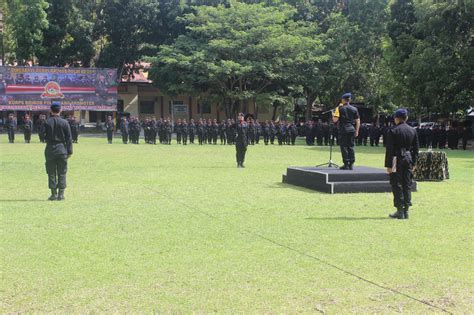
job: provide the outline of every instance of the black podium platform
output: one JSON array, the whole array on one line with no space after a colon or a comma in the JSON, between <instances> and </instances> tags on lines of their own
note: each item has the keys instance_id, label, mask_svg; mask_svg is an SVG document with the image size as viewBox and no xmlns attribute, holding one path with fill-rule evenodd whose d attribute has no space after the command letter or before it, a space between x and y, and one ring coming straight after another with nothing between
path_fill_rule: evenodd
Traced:
<instances>
[{"instance_id":1,"label":"black podium platform","mask_svg":"<svg viewBox=\"0 0 474 315\"><path fill-rule=\"evenodd\" d=\"M339 193L355 193L364 192L368 193L377 192L391 192L391 187L389 183L389 177L384 168L382 169L360 166L356 166L353 170L341 170L337 168L321 167L287 167L287 175L283 175L283 183L299 186L318 191L332 194Z\"/></svg>"}]
</instances>

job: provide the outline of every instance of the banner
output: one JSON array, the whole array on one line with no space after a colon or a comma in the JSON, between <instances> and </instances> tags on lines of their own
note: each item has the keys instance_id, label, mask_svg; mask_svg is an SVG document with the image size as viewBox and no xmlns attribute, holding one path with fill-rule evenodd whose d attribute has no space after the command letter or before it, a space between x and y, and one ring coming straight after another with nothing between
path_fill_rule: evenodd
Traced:
<instances>
[{"instance_id":1,"label":"banner","mask_svg":"<svg viewBox=\"0 0 474 315\"><path fill-rule=\"evenodd\" d=\"M116 69L76 68L32 67L26 67L0 66L0 110L44 111L49 109L52 101L60 101L64 110L116 111L117 99L117 88L118 82Z\"/></svg>"}]
</instances>

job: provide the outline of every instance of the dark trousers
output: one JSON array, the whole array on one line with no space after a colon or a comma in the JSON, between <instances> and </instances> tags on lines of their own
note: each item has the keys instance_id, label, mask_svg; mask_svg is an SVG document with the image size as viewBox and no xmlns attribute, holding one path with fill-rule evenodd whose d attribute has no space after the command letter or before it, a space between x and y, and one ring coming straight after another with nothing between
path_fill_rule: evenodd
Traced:
<instances>
[{"instance_id":1,"label":"dark trousers","mask_svg":"<svg viewBox=\"0 0 474 315\"><path fill-rule=\"evenodd\" d=\"M77 130L71 130L72 141L76 143L78 142L78 134L79 134Z\"/></svg>"},{"instance_id":2,"label":"dark trousers","mask_svg":"<svg viewBox=\"0 0 474 315\"><path fill-rule=\"evenodd\" d=\"M353 164L355 162L354 141L354 133L340 133L339 136L339 143L341 151L343 163L347 165Z\"/></svg>"},{"instance_id":3,"label":"dark trousers","mask_svg":"<svg viewBox=\"0 0 474 315\"><path fill-rule=\"evenodd\" d=\"M66 189L67 158L66 150L63 144L58 144L52 145L48 144L45 150L45 155L46 161L45 165L48 176L48 185L50 189Z\"/></svg>"},{"instance_id":4,"label":"dark trousers","mask_svg":"<svg viewBox=\"0 0 474 315\"><path fill-rule=\"evenodd\" d=\"M411 200L412 178L412 173L411 168L403 167L397 164L397 172L390 174L390 182L394 199L394 205L397 209L402 208L406 208L412 205Z\"/></svg>"},{"instance_id":5,"label":"dark trousers","mask_svg":"<svg viewBox=\"0 0 474 315\"><path fill-rule=\"evenodd\" d=\"M236 147L236 160L238 164L243 164L245 159L245 155L247 150L247 145L243 144L238 144L237 142Z\"/></svg>"},{"instance_id":6,"label":"dark trousers","mask_svg":"<svg viewBox=\"0 0 474 315\"><path fill-rule=\"evenodd\" d=\"M113 131L111 130L107 130L107 138L109 143L112 143L113 135Z\"/></svg>"},{"instance_id":7,"label":"dark trousers","mask_svg":"<svg viewBox=\"0 0 474 315\"><path fill-rule=\"evenodd\" d=\"M194 133L190 133L189 136L189 140L191 144L194 144L194 141L195 137Z\"/></svg>"},{"instance_id":8,"label":"dark trousers","mask_svg":"<svg viewBox=\"0 0 474 315\"><path fill-rule=\"evenodd\" d=\"M122 140L124 144L127 144L129 138L129 134L126 132L122 132Z\"/></svg>"},{"instance_id":9,"label":"dark trousers","mask_svg":"<svg viewBox=\"0 0 474 315\"><path fill-rule=\"evenodd\" d=\"M31 134L32 134L31 130L24 130L24 138L25 142L29 143L31 139Z\"/></svg>"},{"instance_id":10,"label":"dark trousers","mask_svg":"<svg viewBox=\"0 0 474 315\"><path fill-rule=\"evenodd\" d=\"M10 143L13 143L15 138L15 130L11 128L8 128L7 130L8 134L8 138Z\"/></svg>"},{"instance_id":11,"label":"dark trousers","mask_svg":"<svg viewBox=\"0 0 474 315\"><path fill-rule=\"evenodd\" d=\"M263 135L265 145L268 145L269 140L269 136L266 134Z\"/></svg>"}]
</instances>

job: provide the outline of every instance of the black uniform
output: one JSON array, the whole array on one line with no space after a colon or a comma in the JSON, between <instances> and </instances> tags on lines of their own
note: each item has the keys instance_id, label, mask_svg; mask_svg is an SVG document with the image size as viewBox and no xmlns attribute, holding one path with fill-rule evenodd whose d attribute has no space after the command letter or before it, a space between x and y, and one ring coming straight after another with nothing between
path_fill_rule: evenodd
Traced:
<instances>
[{"instance_id":1,"label":"black uniform","mask_svg":"<svg viewBox=\"0 0 474 315\"><path fill-rule=\"evenodd\" d=\"M349 104L345 104L337 108L334 116L339 118L338 123L338 137L343 161L344 165L351 166L355 161L354 143L355 131L355 120L359 119L359 114L357 108Z\"/></svg>"},{"instance_id":2,"label":"black uniform","mask_svg":"<svg viewBox=\"0 0 474 315\"><path fill-rule=\"evenodd\" d=\"M390 174L390 181L394 198L394 206L400 211L408 211L408 207L412 205L411 200L412 178L412 169L416 162L418 155L419 144L417 134L415 129L403 122L402 122L387 132L385 167L389 168L393 168L393 161L396 156L396 171Z\"/></svg>"},{"instance_id":3,"label":"black uniform","mask_svg":"<svg viewBox=\"0 0 474 315\"><path fill-rule=\"evenodd\" d=\"M26 143L29 143L31 139L31 137L33 126L33 122L30 120L26 120L28 121L24 121L23 129L24 133L24 139Z\"/></svg>"},{"instance_id":4,"label":"black uniform","mask_svg":"<svg viewBox=\"0 0 474 315\"><path fill-rule=\"evenodd\" d=\"M114 122L112 120L105 122L105 126L107 131L107 135L108 143L110 144L112 143L114 127L115 127Z\"/></svg>"},{"instance_id":5,"label":"black uniform","mask_svg":"<svg viewBox=\"0 0 474 315\"><path fill-rule=\"evenodd\" d=\"M45 149L46 169L48 176L49 189L66 189L67 158L73 153L71 133L70 127L67 121L59 117L54 115L47 119L44 128L44 138L47 144Z\"/></svg>"},{"instance_id":6,"label":"black uniform","mask_svg":"<svg viewBox=\"0 0 474 315\"><path fill-rule=\"evenodd\" d=\"M129 133L129 122L126 120L122 120L120 127L121 132L122 136L122 140L124 144L126 144L128 143Z\"/></svg>"},{"instance_id":7,"label":"black uniform","mask_svg":"<svg viewBox=\"0 0 474 315\"><path fill-rule=\"evenodd\" d=\"M78 138L80 127L79 123L76 121L73 120L69 121L69 122L71 130L72 139L73 143L78 143Z\"/></svg>"},{"instance_id":8,"label":"black uniform","mask_svg":"<svg viewBox=\"0 0 474 315\"><path fill-rule=\"evenodd\" d=\"M248 144L248 124L244 121L240 122L238 122L234 125L235 133L236 156L237 163L239 167L243 167L244 162Z\"/></svg>"},{"instance_id":9,"label":"black uniform","mask_svg":"<svg viewBox=\"0 0 474 315\"><path fill-rule=\"evenodd\" d=\"M15 131L17 126L17 122L15 117L13 118L8 118L5 123L5 126L7 130L8 135L9 143L14 143L15 135Z\"/></svg>"},{"instance_id":10,"label":"black uniform","mask_svg":"<svg viewBox=\"0 0 474 315\"><path fill-rule=\"evenodd\" d=\"M46 122L46 120L42 118L41 118L37 120L37 130L40 142L43 143L45 142L44 135L44 126Z\"/></svg>"},{"instance_id":11,"label":"black uniform","mask_svg":"<svg viewBox=\"0 0 474 315\"><path fill-rule=\"evenodd\" d=\"M197 131L195 123L191 122L188 126L189 142L192 144L194 144L195 134L196 136L196 131Z\"/></svg>"}]
</instances>

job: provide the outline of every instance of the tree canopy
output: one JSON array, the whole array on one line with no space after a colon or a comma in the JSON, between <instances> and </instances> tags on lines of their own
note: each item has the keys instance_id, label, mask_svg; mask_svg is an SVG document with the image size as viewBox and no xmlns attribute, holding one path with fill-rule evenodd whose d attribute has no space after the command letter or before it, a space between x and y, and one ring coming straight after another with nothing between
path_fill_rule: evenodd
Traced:
<instances>
[{"instance_id":1,"label":"tree canopy","mask_svg":"<svg viewBox=\"0 0 474 315\"><path fill-rule=\"evenodd\" d=\"M150 77L156 86L169 94L188 93L218 102L228 116L261 102L272 102L273 106L299 104L310 114L311 104L335 105L342 92L351 91L356 97L379 113L402 105L421 116L429 111L447 114L473 106L473 84L472 71L474 64L473 40L474 2L467 0L446 1L426 0L312 0L93 0L5 0L0 3L0 9L4 15L4 30L2 34L3 56L7 64L86 67L92 66L117 68L126 75L132 76L141 66L143 61L151 61Z\"/></svg>"}]
</instances>

